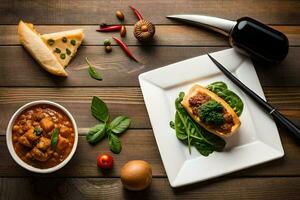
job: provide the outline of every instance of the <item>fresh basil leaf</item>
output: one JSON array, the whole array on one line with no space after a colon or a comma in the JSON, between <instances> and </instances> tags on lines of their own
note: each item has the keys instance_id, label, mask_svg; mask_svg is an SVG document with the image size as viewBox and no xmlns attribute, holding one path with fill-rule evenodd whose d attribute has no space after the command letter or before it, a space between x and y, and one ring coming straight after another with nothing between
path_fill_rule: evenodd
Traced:
<instances>
[{"instance_id":1,"label":"fresh basil leaf","mask_svg":"<svg viewBox=\"0 0 300 200\"><path fill-rule=\"evenodd\" d=\"M123 116L119 116L117 117L110 123L110 127L111 131L115 133L115 134L119 134L125 131L129 126L131 122L131 119L127 118L129 117Z\"/></svg>"},{"instance_id":2,"label":"fresh basil leaf","mask_svg":"<svg viewBox=\"0 0 300 200\"><path fill-rule=\"evenodd\" d=\"M86 136L86 139L89 143L94 144L98 142L105 137L106 133L105 128L106 130L106 125L103 123L99 123L101 124L98 124L89 129L89 130Z\"/></svg>"},{"instance_id":3,"label":"fresh basil leaf","mask_svg":"<svg viewBox=\"0 0 300 200\"><path fill-rule=\"evenodd\" d=\"M102 80L102 78L100 74L96 71L95 67L93 67L91 63L89 61L87 57L85 58L88 65L88 69L89 75L93 78L97 80Z\"/></svg>"},{"instance_id":4,"label":"fresh basil leaf","mask_svg":"<svg viewBox=\"0 0 300 200\"><path fill-rule=\"evenodd\" d=\"M109 136L109 145L110 149L113 153L118 154L121 152L122 148L121 142L117 136L111 133Z\"/></svg>"},{"instance_id":5,"label":"fresh basil leaf","mask_svg":"<svg viewBox=\"0 0 300 200\"><path fill-rule=\"evenodd\" d=\"M106 122L107 122L109 118L108 109L106 105L102 100L97 97L94 96L92 100L91 109L92 115L97 119L105 123Z\"/></svg>"},{"instance_id":6,"label":"fresh basil leaf","mask_svg":"<svg viewBox=\"0 0 300 200\"><path fill-rule=\"evenodd\" d=\"M42 132L42 130L40 128L36 127L34 129L34 133L36 136L40 136Z\"/></svg>"},{"instance_id":7,"label":"fresh basil leaf","mask_svg":"<svg viewBox=\"0 0 300 200\"><path fill-rule=\"evenodd\" d=\"M237 114L239 117L242 113L244 105L240 97L232 91L228 89L226 84L222 82L215 82L207 86L208 89L216 94L227 102L233 109Z\"/></svg>"},{"instance_id":8,"label":"fresh basil leaf","mask_svg":"<svg viewBox=\"0 0 300 200\"><path fill-rule=\"evenodd\" d=\"M55 128L52 133L51 140L51 149L54 150L55 150L58 142L59 130L58 128Z\"/></svg>"}]
</instances>

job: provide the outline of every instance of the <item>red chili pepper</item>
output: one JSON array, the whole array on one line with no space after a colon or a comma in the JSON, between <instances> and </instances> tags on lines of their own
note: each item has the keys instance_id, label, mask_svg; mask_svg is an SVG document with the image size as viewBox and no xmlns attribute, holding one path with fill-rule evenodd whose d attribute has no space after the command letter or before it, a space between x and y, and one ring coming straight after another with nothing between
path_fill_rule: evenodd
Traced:
<instances>
[{"instance_id":1,"label":"red chili pepper","mask_svg":"<svg viewBox=\"0 0 300 200\"><path fill-rule=\"evenodd\" d=\"M122 41L115 37L112 37L123 50L126 54L126 55L132 59L137 62L139 62L133 55L126 44Z\"/></svg>"},{"instance_id":2,"label":"red chili pepper","mask_svg":"<svg viewBox=\"0 0 300 200\"><path fill-rule=\"evenodd\" d=\"M138 19L138 20L142 20L143 18L141 14L137 9L132 6L129 6L133 11L136 15Z\"/></svg>"},{"instance_id":3,"label":"red chili pepper","mask_svg":"<svg viewBox=\"0 0 300 200\"><path fill-rule=\"evenodd\" d=\"M107 32L120 31L122 26L120 25L112 25L110 26L104 26L103 28L103 26L96 30L96 31L101 32Z\"/></svg>"}]
</instances>

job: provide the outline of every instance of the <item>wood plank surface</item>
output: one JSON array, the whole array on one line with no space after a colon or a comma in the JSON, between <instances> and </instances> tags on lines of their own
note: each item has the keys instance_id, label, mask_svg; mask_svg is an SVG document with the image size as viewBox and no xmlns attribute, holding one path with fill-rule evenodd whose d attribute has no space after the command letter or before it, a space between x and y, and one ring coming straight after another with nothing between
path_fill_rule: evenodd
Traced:
<instances>
[{"instance_id":1,"label":"wood plank surface","mask_svg":"<svg viewBox=\"0 0 300 200\"><path fill-rule=\"evenodd\" d=\"M1 68L0 75L0 86L52 86L56 87L63 86L139 86L138 79L138 75L144 72L186 59L212 52L228 48L229 47L158 47L154 46L134 47L129 48L143 64L139 64L129 59L122 51L119 47L114 47L113 52L109 54L105 53L103 47L99 46L84 46L80 48L78 54L68 67L67 70L70 75L68 78L59 78L52 75L47 72L40 67L22 47L18 46L0 46L0 64ZM300 70L300 59L298 59L300 52L300 47L291 47L288 56L282 63L275 65L268 64L257 61L253 62L261 82L262 86L300 86L299 72ZM97 81L89 77L85 57L88 57L95 66L103 74L103 81Z\"/></svg>"},{"instance_id":2,"label":"wood plank surface","mask_svg":"<svg viewBox=\"0 0 300 200\"><path fill-rule=\"evenodd\" d=\"M130 199L205 199L215 199L219 200L230 199L254 199L263 200L267 199L278 200L282 200L282 196L286 199L298 199L300 194L299 188L300 186L300 177L291 177L287 178L236 178L232 179L226 178L221 178L182 188L172 189L166 179L154 178L151 187L145 191L137 192L133 192L123 189L120 179L109 178L101 179L97 178L81 179L76 178L64 179L55 178L51 179L35 178L0 178L0 190L1 196L5 199L18 199L21 195L23 200L46 199Z\"/></svg>"},{"instance_id":3,"label":"wood plank surface","mask_svg":"<svg viewBox=\"0 0 300 200\"><path fill-rule=\"evenodd\" d=\"M243 16L250 16L271 26L287 35L291 46L287 57L281 64L268 64L253 60L258 75L268 102L294 122L300 127L300 1L290 0L253 0L249 1L237 0L200 0L192 1L170 0L136 1L124 0L120 1L94 0L85 1L75 0L40 1L36 0L2 0L0 4L0 126L0 199L119 199L255 199L299 199L300 193L300 143L279 124L278 128L285 154L283 158L208 181L175 189L170 187L153 133L138 81L138 74L192 57L229 48L228 40L223 36L201 28L186 26L165 18L166 15L186 13L216 16L235 20ZM63 169L51 174L37 174L29 172L17 165L10 155L6 146L5 128L12 114L21 106L27 102L41 99L51 100L62 104L75 116L79 129L79 139L78 148L72 160ZM66 79L54 77L42 69L21 46L17 37L17 25L20 19L36 24L37 31L44 33L80 28L85 29L85 40L76 57L67 69L70 76ZM122 114L129 116L132 120L131 127L120 137L123 148L122 152L114 157L114 169L108 172L99 171L96 165L96 157L101 153L110 153L106 139L93 146L86 142L85 135L89 128L98 121L90 115L90 105L92 96L98 96L107 103L112 118ZM153 181L151 187L141 192L131 192L123 189L120 179L120 169L128 160L142 159L151 163L153 170ZM104 53L103 40L112 36L119 36L119 33L99 33L95 31L99 23L120 24L115 15L116 10L124 11L127 36L123 39L142 64L138 64L128 59L113 40L113 53L109 54ZM149 43L139 43L132 35L133 25L137 20L128 5L133 5L141 12L145 19L152 21L156 26L155 40ZM103 76L104 81L97 81L89 77L84 57L89 58Z\"/></svg>"},{"instance_id":4,"label":"wood plank surface","mask_svg":"<svg viewBox=\"0 0 300 200\"><path fill-rule=\"evenodd\" d=\"M27 171L16 164L10 155L6 146L5 136L0 136L0 155L1 159L0 166L0 177L72 177L119 177L121 168L127 161L131 160L140 159L148 161L152 165L154 177L166 177L166 175L158 150L152 130L139 129L135 130L130 130L124 133L121 138L123 149L119 155L113 154L114 158L114 169L106 173L99 171L96 165L96 158L101 153L110 153L107 143L107 139L102 140L101 142L95 145L91 145L86 142L84 135L88 128L80 128L80 136L77 150L71 161L63 168L55 173L47 174L37 174ZM300 153L299 143L295 141L293 137L284 130L285 129L280 128L280 134L285 152L285 156L283 158L234 173L226 176L236 177L277 176L300 176L299 166L300 162L298 158Z\"/></svg>"},{"instance_id":5,"label":"wood plank surface","mask_svg":"<svg viewBox=\"0 0 300 200\"><path fill-rule=\"evenodd\" d=\"M126 17L125 23L132 24L136 22L136 18L128 6L133 5L140 10L144 18L151 20L154 24L170 24L174 22L165 18L166 15L186 13L191 14L199 14L217 16L234 20L244 16L250 16L269 24L300 24L300 1L288 0L283 1L279 0L254 0L250 1L234 0L212 0L208 1L202 0L191 1L171 0L162 1L158 0L148 1L137 1L133 2L129 0L118 1L96 0L87 1L77 0L41 1L5 0L0 3L0 14L1 12L0 24L17 24L20 19L32 22L38 24L98 24L102 22L119 23L115 15L116 10L122 10Z\"/></svg>"},{"instance_id":6,"label":"wood plank surface","mask_svg":"<svg viewBox=\"0 0 300 200\"><path fill-rule=\"evenodd\" d=\"M139 88L132 87L128 88L124 87L118 88L56 88L30 88L23 87L21 88L0 88L0 107L2 120L0 122L0 134L3 134L10 118L19 107L30 101L46 99L60 103L68 109L74 116L80 128L88 128L98 121L90 114L90 107L92 96L97 96L104 100L108 105L111 117L115 117L119 115L128 115L132 120L131 128L151 128L147 112L144 103L141 91ZM300 87L295 87L287 88L281 87L272 88L266 87L265 90L268 102L285 114L298 125L300 125Z\"/></svg>"},{"instance_id":7,"label":"wood plank surface","mask_svg":"<svg viewBox=\"0 0 300 200\"><path fill-rule=\"evenodd\" d=\"M178 46L229 46L227 38L220 34L201 28L191 26L181 25L157 25L156 28L155 40L147 43L140 43L133 35L133 26L131 25L126 26L127 32L127 36L121 39L129 46L136 45L140 46L142 45L161 46L159 45ZM82 28L84 30L85 36L84 41L82 45L92 45L103 46L103 41L108 38L112 36L120 37L119 32L100 33L95 31L100 27L97 25L90 26L84 25L53 25L49 26L41 25L37 25L36 28L41 34ZM0 45L20 45L17 33L17 25L0 25ZM288 37L290 46L300 46L300 26L270 26L284 33ZM114 39L111 44L116 45Z\"/></svg>"}]
</instances>

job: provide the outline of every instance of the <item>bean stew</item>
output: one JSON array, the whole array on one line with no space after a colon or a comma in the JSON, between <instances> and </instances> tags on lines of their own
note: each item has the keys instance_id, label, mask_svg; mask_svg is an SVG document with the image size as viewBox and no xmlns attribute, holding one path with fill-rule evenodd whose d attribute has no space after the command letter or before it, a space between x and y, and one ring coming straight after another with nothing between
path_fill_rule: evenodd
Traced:
<instances>
[{"instance_id":1,"label":"bean stew","mask_svg":"<svg viewBox=\"0 0 300 200\"><path fill-rule=\"evenodd\" d=\"M53 167L57 165L67 158L73 147L75 138L74 127L69 117L60 109L51 105L43 104L39 104L28 108L21 113L14 122L12 130L12 136L13 146L16 153L24 162L36 168L45 169Z\"/></svg>"}]
</instances>

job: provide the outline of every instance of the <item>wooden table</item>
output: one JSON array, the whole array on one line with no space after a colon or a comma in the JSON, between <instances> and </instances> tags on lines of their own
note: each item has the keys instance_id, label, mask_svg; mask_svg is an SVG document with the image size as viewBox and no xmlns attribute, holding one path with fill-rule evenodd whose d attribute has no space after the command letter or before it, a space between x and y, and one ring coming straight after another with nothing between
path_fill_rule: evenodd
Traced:
<instances>
[{"instance_id":1,"label":"wooden table","mask_svg":"<svg viewBox=\"0 0 300 200\"><path fill-rule=\"evenodd\" d=\"M128 0L118 1L95 0L91 1L68 0L60 1L42 1L2 0L0 4L0 111L1 115L0 128L0 199L80 199L84 198L111 199L166 199L170 198L229 199L247 198L264 199L299 199L300 191L300 144L285 130L279 126L279 130L285 153L284 158L209 181L176 189L170 187L153 134L137 78L138 74L172 63L203 54L229 48L226 37L205 30L178 24L165 18L166 15L181 13L198 13L234 19L244 16L250 16L268 24L286 34L290 42L290 50L286 59L279 65L269 65L253 61L268 101L300 127L300 1L285 0L227 1L216 0L204 1L157 0L132 2ZM6 147L5 130L9 119L18 107L30 101L39 99L52 100L63 105L73 113L79 126L79 144L75 155L68 165L57 172L47 175L33 174L19 167L13 160ZM37 24L37 30L43 33L79 28L85 29L85 40L76 57L67 69L70 76L65 79L55 77L42 70L22 47L17 38L17 24L20 19ZM123 151L118 155L114 155L115 165L111 172L103 174L96 168L96 158L99 153L109 152L106 139L95 146L88 145L84 136L90 126L97 122L90 114L91 97L95 95L103 99L108 105L112 117L122 114L130 116L133 121L130 129L122 135ZM142 159L151 163L153 168L153 184L148 190L141 192L130 192L123 189L119 177L121 167L127 160ZM122 10L126 18L127 36L124 40L133 52L144 64L143 68L126 57L118 46L113 46L113 52L109 54L104 53L103 40L112 36L119 36L118 33L99 33L95 31L99 23L119 23L115 16L115 10ZM156 24L156 41L142 45L131 35L136 18L127 6L133 4L140 10L144 17ZM89 77L85 57L102 68L103 81L99 82ZM138 69L129 74L128 69Z\"/></svg>"}]
</instances>

